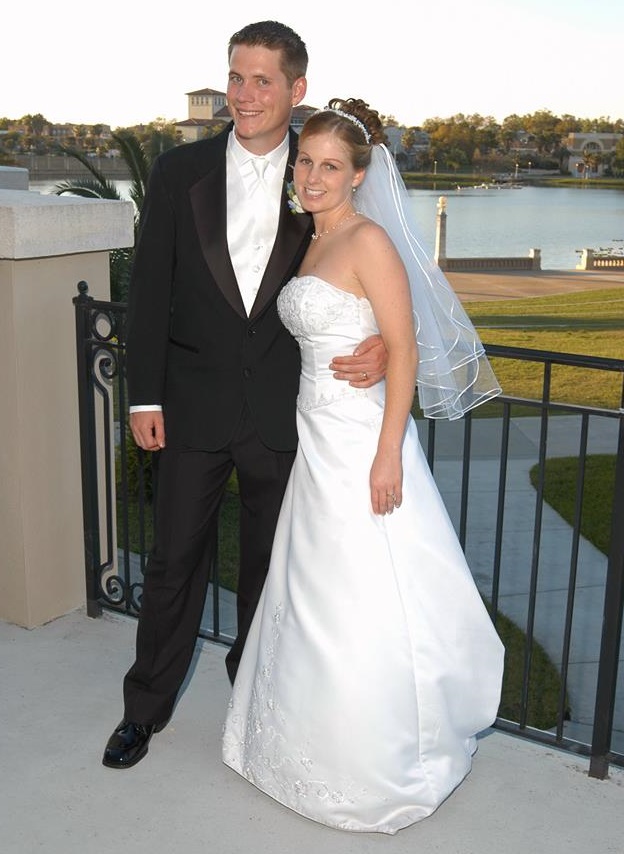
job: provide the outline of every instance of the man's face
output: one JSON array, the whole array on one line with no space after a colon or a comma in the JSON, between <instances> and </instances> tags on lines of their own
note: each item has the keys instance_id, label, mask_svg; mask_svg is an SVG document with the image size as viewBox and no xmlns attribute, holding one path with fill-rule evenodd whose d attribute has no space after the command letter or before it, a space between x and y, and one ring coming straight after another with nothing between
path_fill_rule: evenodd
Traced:
<instances>
[{"instance_id":1,"label":"man's face","mask_svg":"<svg viewBox=\"0 0 624 854\"><path fill-rule=\"evenodd\" d=\"M242 145L254 154L265 154L277 146L285 136L290 120L292 107L301 102L306 90L306 78L297 78L291 86L280 66L281 52L258 46L236 45L231 52L227 96L228 107L234 121L237 137Z\"/></svg>"}]
</instances>

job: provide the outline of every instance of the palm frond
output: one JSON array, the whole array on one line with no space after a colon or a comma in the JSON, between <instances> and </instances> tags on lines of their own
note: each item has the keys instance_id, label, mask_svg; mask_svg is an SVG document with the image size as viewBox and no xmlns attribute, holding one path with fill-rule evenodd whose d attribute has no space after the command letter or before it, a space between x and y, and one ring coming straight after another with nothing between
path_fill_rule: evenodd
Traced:
<instances>
[{"instance_id":1,"label":"palm frond","mask_svg":"<svg viewBox=\"0 0 624 854\"><path fill-rule=\"evenodd\" d=\"M135 234L138 227L139 216L143 205L150 170L155 157L132 131L122 130L112 135L131 176L130 188L128 193L135 206ZM93 176L71 180L65 180L55 185L54 192L59 195L70 194L87 198L122 200L123 198L116 184L107 178L82 151L64 146L58 146L61 151L82 163ZM110 253L111 293L115 301L126 300L134 249L113 249Z\"/></svg>"},{"instance_id":2,"label":"palm frond","mask_svg":"<svg viewBox=\"0 0 624 854\"><path fill-rule=\"evenodd\" d=\"M129 131L123 131L111 134L121 152L123 158L129 170L132 182L130 191L130 195L138 210L141 210L152 162L143 145L138 139L135 134Z\"/></svg>"},{"instance_id":3,"label":"palm frond","mask_svg":"<svg viewBox=\"0 0 624 854\"><path fill-rule=\"evenodd\" d=\"M58 195L69 194L87 198L114 200L121 201L122 197L116 185L104 177L102 181L87 178L81 179L76 179L62 181L54 185L54 193Z\"/></svg>"},{"instance_id":4,"label":"palm frond","mask_svg":"<svg viewBox=\"0 0 624 854\"><path fill-rule=\"evenodd\" d=\"M79 161L93 176L96 181L102 184L108 182L105 176L95 165L92 158L87 157L85 153L80 150L60 144L57 149L62 153L66 154Z\"/></svg>"}]
</instances>

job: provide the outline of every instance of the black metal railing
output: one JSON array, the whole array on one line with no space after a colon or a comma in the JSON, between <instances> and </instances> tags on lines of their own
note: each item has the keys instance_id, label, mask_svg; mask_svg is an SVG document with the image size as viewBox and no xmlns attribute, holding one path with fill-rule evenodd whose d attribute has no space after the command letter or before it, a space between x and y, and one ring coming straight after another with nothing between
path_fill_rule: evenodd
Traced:
<instances>
[{"instance_id":1,"label":"black metal railing","mask_svg":"<svg viewBox=\"0 0 624 854\"><path fill-rule=\"evenodd\" d=\"M78 282L78 295L75 299L77 356L87 614L93 617L100 616L103 607L135 616L139 613L143 574L151 544L153 525L153 477L151 456L135 446L126 421L127 399L125 379L125 354L126 304L95 300L89 296L87 282ZM218 551L214 550L211 584L200 631L201 636L225 643L233 641L235 625L234 593L221 587L219 580Z\"/></svg>"},{"instance_id":2,"label":"black metal railing","mask_svg":"<svg viewBox=\"0 0 624 854\"><path fill-rule=\"evenodd\" d=\"M590 757L589 775L606 777L609 764L624 765L624 665L620 661L624 584L624 361L490 345L486 347L489 357L532 363L532 376L540 376L539 393L529 399L504 395L457 422L418 421L422 443L483 597L488 601L495 624L508 618L522 630L521 677L512 715L497 718L495 727ZM125 305L94 300L83 281L75 298L82 467L87 610L94 617L105 607L134 615L139 612L142 575L151 542L151 456L136 449L126 428L125 353ZM612 520L607 556L589 544L581 534L586 486L587 461L598 449L614 460L615 476L613 494L604 510ZM605 371L617 384L613 409L552 400L553 372L563 366L588 372ZM572 523L552 522L553 512L545 500L547 461L553 456L569 456L577 467ZM220 586L216 559L200 635L227 643L233 639L233 594ZM559 685L553 724L541 728L532 724L537 648L543 648L558 673Z\"/></svg>"}]
</instances>

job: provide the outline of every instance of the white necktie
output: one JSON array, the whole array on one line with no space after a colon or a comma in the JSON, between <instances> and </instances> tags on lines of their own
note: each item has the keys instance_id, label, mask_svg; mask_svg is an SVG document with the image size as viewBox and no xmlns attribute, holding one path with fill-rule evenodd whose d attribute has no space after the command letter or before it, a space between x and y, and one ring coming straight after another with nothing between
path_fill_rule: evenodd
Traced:
<instances>
[{"instance_id":1,"label":"white necktie","mask_svg":"<svg viewBox=\"0 0 624 854\"><path fill-rule=\"evenodd\" d=\"M251 161L258 180L256 181L251 189L251 193L254 194L259 187L266 195L268 190L265 179L265 175L268 162L265 158L255 158Z\"/></svg>"},{"instance_id":2,"label":"white necktie","mask_svg":"<svg viewBox=\"0 0 624 854\"><path fill-rule=\"evenodd\" d=\"M273 186L279 178L277 171L274 175L265 172L269 162L267 158L259 157L251 157L245 165L246 175L240 178L240 184L234 187L232 194L228 196L228 248L245 308L250 313L275 241L280 210L280 200L279 189ZM249 161L253 168L253 173L249 168Z\"/></svg>"}]
</instances>

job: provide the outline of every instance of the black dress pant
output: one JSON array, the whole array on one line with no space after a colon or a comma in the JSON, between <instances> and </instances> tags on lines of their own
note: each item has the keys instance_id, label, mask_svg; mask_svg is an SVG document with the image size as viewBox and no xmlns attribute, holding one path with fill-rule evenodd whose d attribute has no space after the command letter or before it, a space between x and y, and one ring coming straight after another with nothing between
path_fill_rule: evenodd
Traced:
<instances>
[{"instance_id":1,"label":"black dress pant","mask_svg":"<svg viewBox=\"0 0 624 854\"><path fill-rule=\"evenodd\" d=\"M233 468L237 469L241 507L240 524L240 564L237 600L238 635L226 659L228 675L233 683L249 627L266 577L277 519L295 452L276 452L269 449L259 440L249 413L245 410L238 429L230 444L220 451L164 449L158 453L154 547L147 563L136 640L136 660L124 679L125 718L138 723L157 724L169 719L192 658L205 602L212 554L216 545L218 516L226 485Z\"/></svg>"}]
</instances>

